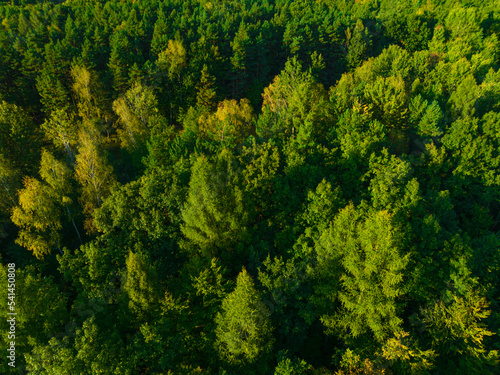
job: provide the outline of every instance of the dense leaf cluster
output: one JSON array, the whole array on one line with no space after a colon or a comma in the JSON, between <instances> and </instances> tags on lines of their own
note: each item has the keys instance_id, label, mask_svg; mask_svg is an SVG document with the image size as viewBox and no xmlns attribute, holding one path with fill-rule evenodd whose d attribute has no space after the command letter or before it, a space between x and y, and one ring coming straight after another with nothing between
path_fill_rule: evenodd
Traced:
<instances>
[{"instance_id":1,"label":"dense leaf cluster","mask_svg":"<svg viewBox=\"0 0 500 375\"><path fill-rule=\"evenodd\" d=\"M500 363L500 40L500 6L494 1L296 0L231 0L51 1L11 0L0 4L0 280L7 280L7 263L16 263L17 355L15 370L1 360L1 374L276 374L496 374ZM0 320L0 348L9 348L8 322ZM0 288L0 311L7 310L7 288Z\"/></svg>"}]
</instances>

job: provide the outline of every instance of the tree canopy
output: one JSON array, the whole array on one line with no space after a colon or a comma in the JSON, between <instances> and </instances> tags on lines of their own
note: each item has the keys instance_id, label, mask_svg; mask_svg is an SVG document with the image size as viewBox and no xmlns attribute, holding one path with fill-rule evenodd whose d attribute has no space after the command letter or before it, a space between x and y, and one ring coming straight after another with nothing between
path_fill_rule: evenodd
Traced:
<instances>
[{"instance_id":1,"label":"tree canopy","mask_svg":"<svg viewBox=\"0 0 500 375\"><path fill-rule=\"evenodd\" d=\"M123 374L127 375L204 374L304 375L351 374L498 374L500 359L500 2L473 0L360 0L95 0L0 0L0 277L6 286L15 263L16 287L0 289L0 311L5 315L14 301L17 314L16 368L1 360L0 374ZM0 349L9 349L9 325L5 319L0 322Z\"/></svg>"}]
</instances>

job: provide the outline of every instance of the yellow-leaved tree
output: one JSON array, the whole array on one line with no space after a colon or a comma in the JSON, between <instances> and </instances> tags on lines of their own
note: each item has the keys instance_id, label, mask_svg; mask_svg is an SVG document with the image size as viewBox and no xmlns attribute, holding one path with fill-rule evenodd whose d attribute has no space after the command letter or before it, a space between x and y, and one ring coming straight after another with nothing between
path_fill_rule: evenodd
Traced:
<instances>
[{"instance_id":1,"label":"yellow-leaved tree","mask_svg":"<svg viewBox=\"0 0 500 375\"><path fill-rule=\"evenodd\" d=\"M248 99L241 99L239 103L235 100L225 100L219 104L217 111L215 113L202 115L199 120L199 125L200 131L205 137L225 144L238 143L242 141L252 133L253 129L253 110Z\"/></svg>"},{"instance_id":2,"label":"yellow-leaved tree","mask_svg":"<svg viewBox=\"0 0 500 375\"><path fill-rule=\"evenodd\" d=\"M81 191L80 202L87 217L85 223L85 227L90 233L94 228L92 221L92 214L95 209L101 206L104 198L109 195L112 186L116 184L116 180L113 174L113 167L107 163L106 157L100 143L101 136L93 124L87 124L79 133L79 146L75 169L76 179L79 183L81 187Z\"/></svg>"},{"instance_id":3,"label":"yellow-leaved tree","mask_svg":"<svg viewBox=\"0 0 500 375\"><path fill-rule=\"evenodd\" d=\"M19 233L16 243L30 250L38 258L42 258L51 252L53 248L58 248L62 254L60 246L61 237L59 232L62 227L60 210L56 202L51 195L47 186L35 178L27 177L24 180L24 187L19 193L19 205L14 208L11 219L14 224L19 227Z\"/></svg>"}]
</instances>

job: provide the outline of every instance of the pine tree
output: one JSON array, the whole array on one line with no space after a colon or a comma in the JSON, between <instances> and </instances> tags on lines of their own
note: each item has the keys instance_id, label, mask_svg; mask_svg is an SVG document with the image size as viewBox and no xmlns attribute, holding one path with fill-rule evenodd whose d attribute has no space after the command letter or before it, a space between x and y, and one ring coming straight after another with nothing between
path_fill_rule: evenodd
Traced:
<instances>
[{"instance_id":1,"label":"pine tree","mask_svg":"<svg viewBox=\"0 0 500 375\"><path fill-rule=\"evenodd\" d=\"M36 83L37 89L41 97L40 101L43 105L44 112L48 114L57 110L68 108L70 100L68 91L59 78L49 71L43 70L41 75L38 76Z\"/></svg>"},{"instance_id":2,"label":"pine tree","mask_svg":"<svg viewBox=\"0 0 500 375\"><path fill-rule=\"evenodd\" d=\"M8 157L13 166L20 169L21 173L26 174L30 173L38 163L41 144L41 140L40 133L35 125L24 109L16 105L5 102L0 102L0 135L0 152Z\"/></svg>"},{"instance_id":3,"label":"pine tree","mask_svg":"<svg viewBox=\"0 0 500 375\"><path fill-rule=\"evenodd\" d=\"M248 74L246 66L247 54L246 49L250 41L245 23L242 22L231 44L232 51L231 62L231 74L230 79L232 83L232 98L236 99L240 99L245 96L245 88L247 84Z\"/></svg>"},{"instance_id":4,"label":"pine tree","mask_svg":"<svg viewBox=\"0 0 500 375\"><path fill-rule=\"evenodd\" d=\"M135 59L133 55L134 51L133 45L130 40L128 35L124 31L118 30L113 35L110 40L111 53L108 65L113 77L113 87L116 93L119 94L125 92L128 86L129 80L129 70L133 64Z\"/></svg>"},{"instance_id":5,"label":"pine tree","mask_svg":"<svg viewBox=\"0 0 500 375\"><path fill-rule=\"evenodd\" d=\"M21 186L21 175L18 169L14 167L12 162L0 153L0 222L8 221L5 219L10 218L11 211L17 204L17 192Z\"/></svg>"}]
</instances>

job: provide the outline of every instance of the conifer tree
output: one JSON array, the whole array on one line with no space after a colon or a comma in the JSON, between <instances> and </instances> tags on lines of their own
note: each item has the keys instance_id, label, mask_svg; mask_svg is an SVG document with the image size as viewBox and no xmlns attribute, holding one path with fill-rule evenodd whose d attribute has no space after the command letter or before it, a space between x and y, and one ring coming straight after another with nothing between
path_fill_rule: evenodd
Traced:
<instances>
[{"instance_id":1,"label":"conifer tree","mask_svg":"<svg viewBox=\"0 0 500 375\"><path fill-rule=\"evenodd\" d=\"M201 74L201 78L197 86L197 106L205 108L209 110L213 109L215 102L216 97L215 82L215 78L211 76L209 72L206 64L204 64Z\"/></svg>"},{"instance_id":2,"label":"conifer tree","mask_svg":"<svg viewBox=\"0 0 500 375\"><path fill-rule=\"evenodd\" d=\"M481 320L486 319L490 314L487 301L475 291L471 290L464 296L453 295L451 301L447 302L441 300L431 304L422 310L423 322L433 348L438 353L445 354L437 358L439 368L459 373L478 374L493 374L500 361L500 356L497 350L492 350L485 343L485 337L494 335Z\"/></svg>"},{"instance_id":3,"label":"conifer tree","mask_svg":"<svg viewBox=\"0 0 500 375\"><path fill-rule=\"evenodd\" d=\"M346 57L348 65L351 69L358 67L367 56L368 49L370 44L370 40L366 29L362 21L358 19L354 28L353 27L352 35L349 31L348 38L348 43L349 43L347 55Z\"/></svg>"},{"instance_id":4,"label":"conifer tree","mask_svg":"<svg viewBox=\"0 0 500 375\"><path fill-rule=\"evenodd\" d=\"M17 192L21 186L21 176L19 172L5 156L0 153L0 216L2 223L6 217L10 217L11 211L17 204Z\"/></svg>"},{"instance_id":5,"label":"conifer tree","mask_svg":"<svg viewBox=\"0 0 500 375\"><path fill-rule=\"evenodd\" d=\"M248 365L263 367L264 362L273 345L272 328L269 318L270 312L268 308L262 301L261 296L255 287L251 277L244 268L238 275L235 290L229 294L222 302L222 311L216 316L216 327L217 343L221 357L233 365L239 366Z\"/></svg>"},{"instance_id":6,"label":"conifer tree","mask_svg":"<svg viewBox=\"0 0 500 375\"><path fill-rule=\"evenodd\" d=\"M248 78L248 74L246 65L247 55L246 49L250 41L245 23L242 22L231 44L232 49L231 64L231 71L232 93L232 98L239 99L245 96L245 88Z\"/></svg>"},{"instance_id":7,"label":"conifer tree","mask_svg":"<svg viewBox=\"0 0 500 375\"><path fill-rule=\"evenodd\" d=\"M230 252L235 249L235 245L246 236L246 226L248 219L248 213L245 209L242 192L234 183L236 175L235 162L233 157L228 151L224 151L218 158L215 163L211 163L205 156L200 156L193 165L187 200L182 211L183 222L181 229L186 238L198 247L203 254L215 255L214 252Z\"/></svg>"},{"instance_id":8,"label":"conifer tree","mask_svg":"<svg viewBox=\"0 0 500 375\"><path fill-rule=\"evenodd\" d=\"M38 165L41 142L40 133L35 125L24 109L16 105L2 101L0 104L0 135L0 153L9 158L14 167L19 168L22 173L26 173L33 172L34 166Z\"/></svg>"}]
</instances>

